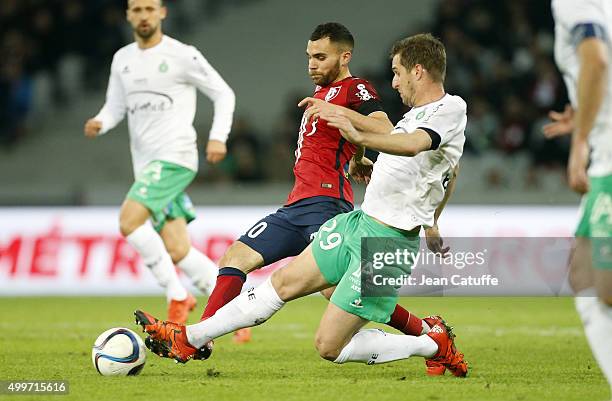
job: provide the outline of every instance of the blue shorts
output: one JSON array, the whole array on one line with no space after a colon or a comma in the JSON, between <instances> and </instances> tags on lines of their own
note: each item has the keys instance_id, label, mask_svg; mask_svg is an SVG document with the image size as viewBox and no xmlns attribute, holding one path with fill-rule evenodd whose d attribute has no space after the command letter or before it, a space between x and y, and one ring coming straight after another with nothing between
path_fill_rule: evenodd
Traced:
<instances>
[{"instance_id":1,"label":"blue shorts","mask_svg":"<svg viewBox=\"0 0 612 401\"><path fill-rule=\"evenodd\" d=\"M339 214L349 212L353 210L352 204L344 200L323 196L317 196L300 200L290 205L280 208L276 212L265 217L251 227L245 234L240 237L239 241L261 254L264 260L264 265L268 265L288 257L297 255L303 251L309 244L321 225L331 218Z\"/></svg>"}]
</instances>

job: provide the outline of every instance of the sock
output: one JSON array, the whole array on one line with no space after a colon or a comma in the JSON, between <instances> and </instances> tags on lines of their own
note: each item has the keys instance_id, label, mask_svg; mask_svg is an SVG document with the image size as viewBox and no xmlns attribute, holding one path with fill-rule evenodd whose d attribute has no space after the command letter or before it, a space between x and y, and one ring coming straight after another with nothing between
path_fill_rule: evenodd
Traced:
<instances>
[{"instance_id":1,"label":"sock","mask_svg":"<svg viewBox=\"0 0 612 401\"><path fill-rule=\"evenodd\" d=\"M165 248L163 241L156 231L148 224L143 224L126 237L127 242L136 249L142 258L145 264L151 271L160 285L166 289L166 296L168 301L173 300L183 300L187 298L187 292L180 282L172 260Z\"/></svg>"},{"instance_id":2,"label":"sock","mask_svg":"<svg viewBox=\"0 0 612 401\"><path fill-rule=\"evenodd\" d=\"M397 304L394 311L391 316L390 321L386 324L398 330L407 335L418 336L427 333L429 327L426 322L414 315L410 312L402 307L401 305Z\"/></svg>"},{"instance_id":3,"label":"sock","mask_svg":"<svg viewBox=\"0 0 612 401\"><path fill-rule=\"evenodd\" d=\"M358 332L353 336L351 340L342 350L339 356L334 362L340 364L347 362L363 362L369 365L394 361L408 358L412 356L432 357L438 350L438 346L433 339L426 335L415 336L390 334L378 329L365 329Z\"/></svg>"},{"instance_id":4,"label":"sock","mask_svg":"<svg viewBox=\"0 0 612 401\"><path fill-rule=\"evenodd\" d=\"M583 322L585 333L593 354L609 384L612 392L612 353L612 321L612 307L601 302L596 296L594 289L588 289L577 293L575 301L577 310Z\"/></svg>"},{"instance_id":5,"label":"sock","mask_svg":"<svg viewBox=\"0 0 612 401\"><path fill-rule=\"evenodd\" d=\"M216 282L216 284L208 300L208 302L202 315L200 321L204 320L214 315L219 309L239 295L246 280L246 274L238 269L231 267L225 267L220 269Z\"/></svg>"},{"instance_id":6,"label":"sock","mask_svg":"<svg viewBox=\"0 0 612 401\"><path fill-rule=\"evenodd\" d=\"M245 327L249 327L263 323L279 310L284 304L271 284L271 280L269 277L265 282L256 288L244 292L221 308L212 316L205 320L193 325L187 326L186 331L188 341L193 347L200 348L205 344L214 339L223 335Z\"/></svg>"},{"instance_id":7,"label":"sock","mask_svg":"<svg viewBox=\"0 0 612 401\"><path fill-rule=\"evenodd\" d=\"M209 295L214 287L219 270L216 264L201 252L192 246L184 258L177 263L179 267L190 279L194 285L196 287L205 295Z\"/></svg>"}]
</instances>

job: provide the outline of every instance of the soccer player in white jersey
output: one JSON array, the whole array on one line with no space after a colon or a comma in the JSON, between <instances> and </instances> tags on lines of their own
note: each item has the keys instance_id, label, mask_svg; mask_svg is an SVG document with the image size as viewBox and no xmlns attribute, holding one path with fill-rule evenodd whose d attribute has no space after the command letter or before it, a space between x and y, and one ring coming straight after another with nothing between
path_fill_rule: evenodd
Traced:
<instances>
[{"instance_id":1,"label":"soccer player in white jersey","mask_svg":"<svg viewBox=\"0 0 612 401\"><path fill-rule=\"evenodd\" d=\"M594 355L609 383L612 387L612 258L610 250L612 246L612 78L609 73L612 59L612 2L608 0L552 0L552 9L555 22L555 58L558 66L563 75L571 103L562 113L551 112L552 122L544 127L545 136L552 137L563 134L572 134L568 173L569 185L575 191L583 195L581 206L581 218L575 233L576 242L570 263L570 284L576 296L576 307L584 325L585 333Z\"/></svg>"},{"instance_id":2,"label":"soccer player in white jersey","mask_svg":"<svg viewBox=\"0 0 612 401\"><path fill-rule=\"evenodd\" d=\"M369 364L382 363L420 355L442 365L456 376L466 376L468 367L462 355L455 347L452 333L442 318L435 319L429 333L418 336L388 334L380 330L362 329L368 321L387 322L396 304L397 295L381 297L362 296L360 277L361 238L406 239L413 251L418 250L420 228L434 226L440 207L445 201L444 183L457 166L465 142L466 104L460 97L444 93L443 83L446 66L446 54L442 43L428 34L419 34L400 41L392 48L393 86L399 93L404 103L413 107L389 134L379 134L357 131L343 113L322 111L319 117L341 130L343 136L352 143L383 152L376 163L361 210L338 215L323 225L310 245L288 265L278 270L262 285L239 296L218 310L215 315L195 325L187 326L160 321L144 311L135 311L136 320L150 336L146 343L156 353L184 363L192 358L206 342L239 328L263 323L289 301L334 286L335 290L320 323L315 342L320 356L335 363L362 362Z\"/></svg>"},{"instance_id":3,"label":"soccer player in white jersey","mask_svg":"<svg viewBox=\"0 0 612 401\"><path fill-rule=\"evenodd\" d=\"M206 151L208 162L216 163L222 160L227 152L225 143L231 128L235 98L232 90L195 47L186 45L163 34L161 26L167 12L161 0L128 0L127 18L133 29L135 42L118 50L113 58L105 104L98 114L85 123L85 136L94 138L107 132L117 125L127 114L135 182L128 193L120 211L120 232L135 249L166 291L169 320L184 323L196 303L195 298L187 292L179 280L174 265L178 265L201 291L208 294L214 286L218 269L214 263L191 245L186 224L195 218L194 208L184 191L196 175L198 160L196 133L193 127L196 104L196 88L214 102L214 117Z\"/></svg>"}]
</instances>

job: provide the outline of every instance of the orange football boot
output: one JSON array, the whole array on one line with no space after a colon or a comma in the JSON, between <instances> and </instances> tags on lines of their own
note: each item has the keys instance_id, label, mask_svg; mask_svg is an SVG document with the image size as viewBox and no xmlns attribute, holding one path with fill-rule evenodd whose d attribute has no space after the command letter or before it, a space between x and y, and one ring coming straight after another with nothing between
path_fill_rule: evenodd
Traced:
<instances>
[{"instance_id":1,"label":"orange football boot","mask_svg":"<svg viewBox=\"0 0 612 401\"><path fill-rule=\"evenodd\" d=\"M168 306L168 321L184 325L187 322L189 313L195 308L197 304L197 300L193 295L188 293L187 298L181 301L175 300L171 300Z\"/></svg>"},{"instance_id":2,"label":"orange football boot","mask_svg":"<svg viewBox=\"0 0 612 401\"><path fill-rule=\"evenodd\" d=\"M248 328L244 328L236 330L233 335L233 342L239 344L250 342L252 337L251 328L247 327Z\"/></svg>"},{"instance_id":3,"label":"orange football boot","mask_svg":"<svg viewBox=\"0 0 612 401\"><path fill-rule=\"evenodd\" d=\"M448 326L444 320L438 316L434 316L433 319L438 319L427 334L431 338L435 341L438 346L438 352L432 357L426 360L428 374L432 373L434 375L441 370L439 366L440 365L447 369L457 377L465 377L468 372L467 362L464 359L464 354L459 352L456 348L454 341L455 336L452 331L452 327ZM430 323L426 320L428 324ZM438 374L443 374L444 372Z\"/></svg>"},{"instance_id":4,"label":"orange football boot","mask_svg":"<svg viewBox=\"0 0 612 401\"><path fill-rule=\"evenodd\" d=\"M430 357L425 360L426 367L426 371L427 375L432 376L437 376L444 375L446 368L442 363L432 360ZM431 329L438 322L442 321L442 317L435 315L431 315L433 316L428 316L422 319L422 320L426 322Z\"/></svg>"},{"instance_id":5,"label":"orange football boot","mask_svg":"<svg viewBox=\"0 0 612 401\"><path fill-rule=\"evenodd\" d=\"M136 323L142 326L143 330L149 334L149 336L144 343L151 351L162 357L170 358L174 359L178 362L185 363L194 357L198 350L189 344L186 334L186 329L184 325L166 321L161 321L149 314L143 311L138 310L134 312Z\"/></svg>"}]
</instances>

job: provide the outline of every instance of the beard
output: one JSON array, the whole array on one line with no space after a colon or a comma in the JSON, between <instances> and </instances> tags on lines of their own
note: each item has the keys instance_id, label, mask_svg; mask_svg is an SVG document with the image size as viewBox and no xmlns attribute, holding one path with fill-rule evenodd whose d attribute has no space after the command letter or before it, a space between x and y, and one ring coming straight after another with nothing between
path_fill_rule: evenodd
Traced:
<instances>
[{"instance_id":1,"label":"beard","mask_svg":"<svg viewBox=\"0 0 612 401\"><path fill-rule=\"evenodd\" d=\"M154 35L157 30L157 27L154 27L150 25L142 26L139 25L136 29L135 31L136 35L145 40L150 38Z\"/></svg>"},{"instance_id":2,"label":"beard","mask_svg":"<svg viewBox=\"0 0 612 401\"><path fill-rule=\"evenodd\" d=\"M336 80L340 73L340 64L336 64L327 74L320 75L316 77L311 76L311 78L315 84L323 87L327 86Z\"/></svg>"}]
</instances>

